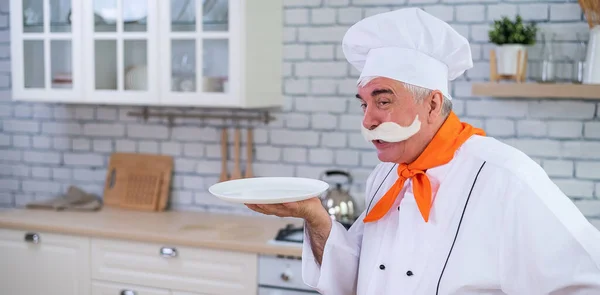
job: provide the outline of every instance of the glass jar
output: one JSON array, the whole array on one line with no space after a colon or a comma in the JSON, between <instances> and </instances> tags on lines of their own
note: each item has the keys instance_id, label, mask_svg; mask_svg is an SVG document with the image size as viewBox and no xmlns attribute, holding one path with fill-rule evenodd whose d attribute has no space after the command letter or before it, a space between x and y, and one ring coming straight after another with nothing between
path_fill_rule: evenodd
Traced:
<instances>
[{"instance_id":1,"label":"glass jar","mask_svg":"<svg viewBox=\"0 0 600 295\"><path fill-rule=\"evenodd\" d=\"M572 83L576 83L579 84L583 82L584 73L585 69L586 49L586 44L584 39L580 33L576 33L578 42L575 54L573 58L572 67L572 74L571 79Z\"/></svg>"},{"instance_id":2,"label":"glass jar","mask_svg":"<svg viewBox=\"0 0 600 295\"><path fill-rule=\"evenodd\" d=\"M553 42L555 37L555 33L541 33L542 41L542 59L540 69L540 82L545 83L551 83L555 82L556 78L556 63L554 50L553 46Z\"/></svg>"}]
</instances>

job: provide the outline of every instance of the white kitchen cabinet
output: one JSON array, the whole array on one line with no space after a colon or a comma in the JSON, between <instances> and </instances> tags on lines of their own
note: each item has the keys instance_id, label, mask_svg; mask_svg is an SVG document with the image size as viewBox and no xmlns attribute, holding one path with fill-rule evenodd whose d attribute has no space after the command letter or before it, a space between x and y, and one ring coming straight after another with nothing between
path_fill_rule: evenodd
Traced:
<instances>
[{"instance_id":1,"label":"white kitchen cabinet","mask_svg":"<svg viewBox=\"0 0 600 295\"><path fill-rule=\"evenodd\" d=\"M185 106L231 108L277 107L282 105L282 4L281 0L65 0L11 0L11 33L13 89L14 99L52 102L157 106Z\"/></svg>"},{"instance_id":2,"label":"white kitchen cabinet","mask_svg":"<svg viewBox=\"0 0 600 295\"><path fill-rule=\"evenodd\" d=\"M128 284L203 294L255 295L257 291L257 256L254 254L207 249L134 242L130 241L92 238L91 247L91 274L93 279Z\"/></svg>"},{"instance_id":3,"label":"white kitchen cabinet","mask_svg":"<svg viewBox=\"0 0 600 295\"><path fill-rule=\"evenodd\" d=\"M40 232L32 232L16 230L0 229L0 294L36 295L40 294L53 295L75 295L90 294L90 286L89 255L90 243L88 238L63 235Z\"/></svg>"},{"instance_id":4,"label":"white kitchen cabinet","mask_svg":"<svg viewBox=\"0 0 600 295\"><path fill-rule=\"evenodd\" d=\"M87 78L83 71L82 29L81 24L82 3L78 0L11 0L10 7L12 86L13 98L20 100L32 100L50 102L80 102L83 98L83 88ZM74 16L69 23L69 11Z\"/></svg>"}]
</instances>

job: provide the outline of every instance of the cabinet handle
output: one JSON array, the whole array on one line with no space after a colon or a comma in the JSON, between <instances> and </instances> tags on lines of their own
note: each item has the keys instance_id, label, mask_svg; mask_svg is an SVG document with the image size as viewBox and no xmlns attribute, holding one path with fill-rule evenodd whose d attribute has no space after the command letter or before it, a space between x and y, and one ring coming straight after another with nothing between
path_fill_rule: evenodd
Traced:
<instances>
[{"instance_id":1,"label":"cabinet handle","mask_svg":"<svg viewBox=\"0 0 600 295\"><path fill-rule=\"evenodd\" d=\"M40 243L40 236L36 233L26 233L25 236L25 241L30 242L36 244Z\"/></svg>"},{"instance_id":2,"label":"cabinet handle","mask_svg":"<svg viewBox=\"0 0 600 295\"><path fill-rule=\"evenodd\" d=\"M283 281L287 282L291 279L292 275L290 271L288 270L287 270L283 272L280 277Z\"/></svg>"},{"instance_id":3,"label":"cabinet handle","mask_svg":"<svg viewBox=\"0 0 600 295\"><path fill-rule=\"evenodd\" d=\"M160 251L160 255L164 257L175 257L179 254L177 254L177 250L175 248L163 247L162 247Z\"/></svg>"},{"instance_id":4,"label":"cabinet handle","mask_svg":"<svg viewBox=\"0 0 600 295\"><path fill-rule=\"evenodd\" d=\"M120 294L121 295L136 295L137 293L135 291L129 290L122 290Z\"/></svg>"}]
</instances>

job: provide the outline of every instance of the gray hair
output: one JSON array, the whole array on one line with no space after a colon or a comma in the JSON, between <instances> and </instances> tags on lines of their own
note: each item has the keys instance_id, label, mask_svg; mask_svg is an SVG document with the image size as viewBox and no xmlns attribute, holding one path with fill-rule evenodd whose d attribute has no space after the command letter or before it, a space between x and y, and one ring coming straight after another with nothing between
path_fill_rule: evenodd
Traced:
<instances>
[{"instance_id":1,"label":"gray hair","mask_svg":"<svg viewBox=\"0 0 600 295\"><path fill-rule=\"evenodd\" d=\"M400 82L405 88L414 98L417 103L421 103L425 98L431 94L432 90L404 82ZM441 113L443 117L447 117L452 110L452 103L450 99L443 95L443 100ZM362 77L358 82L358 87L363 87L369 83L369 82L378 77L374 76Z\"/></svg>"}]
</instances>

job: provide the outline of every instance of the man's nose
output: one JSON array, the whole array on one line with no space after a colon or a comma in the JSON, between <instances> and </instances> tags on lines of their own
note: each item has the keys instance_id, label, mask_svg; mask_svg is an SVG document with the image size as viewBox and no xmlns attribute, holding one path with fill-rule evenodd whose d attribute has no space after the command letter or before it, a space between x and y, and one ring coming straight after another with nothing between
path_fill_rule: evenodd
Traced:
<instances>
[{"instance_id":1,"label":"man's nose","mask_svg":"<svg viewBox=\"0 0 600 295\"><path fill-rule=\"evenodd\" d=\"M376 114L367 107L365 110L362 123L365 128L369 130L371 130L375 128L381 123L379 119L377 118Z\"/></svg>"}]
</instances>

